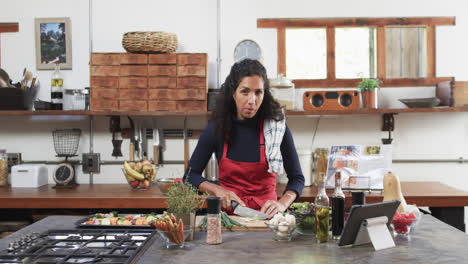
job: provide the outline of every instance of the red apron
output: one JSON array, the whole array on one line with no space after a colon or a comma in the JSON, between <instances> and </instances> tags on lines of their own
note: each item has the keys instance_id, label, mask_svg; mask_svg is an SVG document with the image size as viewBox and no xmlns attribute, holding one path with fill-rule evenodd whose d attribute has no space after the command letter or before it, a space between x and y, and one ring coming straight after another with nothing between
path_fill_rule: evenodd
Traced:
<instances>
[{"instance_id":1,"label":"red apron","mask_svg":"<svg viewBox=\"0 0 468 264\"><path fill-rule=\"evenodd\" d=\"M219 179L220 185L226 189L234 192L246 205L246 206L256 210L260 210L267 200L277 200L276 187L276 177L274 173L269 173L268 170L269 166L266 158L264 142L263 123L263 119L260 122L260 162L241 162L232 160L227 158L228 140L227 135L224 144L223 155L219 163Z\"/></svg>"}]
</instances>

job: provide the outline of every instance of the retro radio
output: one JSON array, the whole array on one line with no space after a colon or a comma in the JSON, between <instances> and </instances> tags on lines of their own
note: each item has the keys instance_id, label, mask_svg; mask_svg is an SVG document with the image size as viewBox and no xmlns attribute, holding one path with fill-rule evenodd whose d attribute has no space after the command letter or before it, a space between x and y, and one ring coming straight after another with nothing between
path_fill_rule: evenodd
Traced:
<instances>
[{"instance_id":1,"label":"retro radio","mask_svg":"<svg viewBox=\"0 0 468 264\"><path fill-rule=\"evenodd\" d=\"M314 91L308 91L304 92L303 97L303 106L304 110L356 110L360 108L360 98L358 90L334 90L326 89L328 90Z\"/></svg>"}]
</instances>

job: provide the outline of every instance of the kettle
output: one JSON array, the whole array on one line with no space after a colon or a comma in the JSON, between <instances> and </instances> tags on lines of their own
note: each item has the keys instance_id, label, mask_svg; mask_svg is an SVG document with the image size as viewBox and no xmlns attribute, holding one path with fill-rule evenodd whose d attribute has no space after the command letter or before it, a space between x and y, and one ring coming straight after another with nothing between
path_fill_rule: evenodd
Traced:
<instances>
[{"instance_id":1,"label":"kettle","mask_svg":"<svg viewBox=\"0 0 468 264\"><path fill-rule=\"evenodd\" d=\"M219 184L218 177L218 165L215 153L212 153L212 155L205 168L204 174L206 179L207 180L213 183Z\"/></svg>"}]
</instances>

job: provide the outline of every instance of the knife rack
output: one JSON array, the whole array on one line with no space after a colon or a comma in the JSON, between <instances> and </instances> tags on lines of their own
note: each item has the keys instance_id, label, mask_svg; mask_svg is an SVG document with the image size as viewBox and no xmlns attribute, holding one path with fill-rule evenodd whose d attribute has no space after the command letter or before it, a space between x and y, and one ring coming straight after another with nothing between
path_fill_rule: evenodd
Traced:
<instances>
[{"instance_id":1,"label":"knife rack","mask_svg":"<svg viewBox=\"0 0 468 264\"><path fill-rule=\"evenodd\" d=\"M164 138L183 138L183 129L163 129L163 134ZM187 136L190 138L199 138L200 134L201 134L201 130L189 130L191 129L187 130ZM130 138L131 133L131 129L129 128L122 128L121 133L122 138ZM152 129L150 129L152 128L146 129L146 137L147 139L151 139L153 138Z\"/></svg>"}]
</instances>

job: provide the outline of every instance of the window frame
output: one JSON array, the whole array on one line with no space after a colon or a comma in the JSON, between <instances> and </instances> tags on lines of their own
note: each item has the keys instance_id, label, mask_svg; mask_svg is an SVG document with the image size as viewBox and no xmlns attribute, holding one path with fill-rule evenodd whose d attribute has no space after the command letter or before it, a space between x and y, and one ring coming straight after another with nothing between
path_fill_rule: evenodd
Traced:
<instances>
[{"instance_id":1,"label":"window frame","mask_svg":"<svg viewBox=\"0 0 468 264\"><path fill-rule=\"evenodd\" d=\"M455 17L392 17L388 18L285 18L280 19L268 18L261 18L257 19L257 28L277 28L277 52L278 56L277 65L277 73L286 76L286 28L326 28L327 36L327 79L298 79L292 80L296 88L324 88L347 87L356 87L361 79L336 79L335 64L335 28L340 27L376 27L377 49L377 78L383 81L381 87L427 86L433 86L440 82L447 81L453 81L455 77L435 77L436 70L435 27L445 25L455 25ZM426 28L427 66L425 78L386 78L386 68L385 27L404 27L407 26L422 26Z\"/></svg>"}]
</instances>

